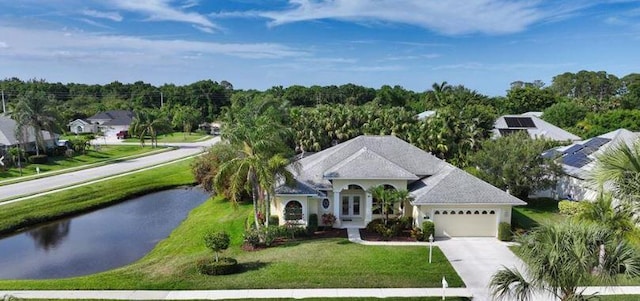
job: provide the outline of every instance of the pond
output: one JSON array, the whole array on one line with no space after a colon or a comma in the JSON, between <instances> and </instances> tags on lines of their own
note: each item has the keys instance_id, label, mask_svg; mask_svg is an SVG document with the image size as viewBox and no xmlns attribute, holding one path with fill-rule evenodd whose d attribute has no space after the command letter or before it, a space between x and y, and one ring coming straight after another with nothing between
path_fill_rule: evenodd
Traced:
<instances>
[{"instance_id":1,"label":"pond","mask_svg":"<svg viewBox=\"0 0 640 301\"><path fill-rule=\"evenodd\" d=\"M79 216L36 227L0 240L0 279L41 279L60 278L92 274L123 266L136 261L152 250L157 243L168 236L186 217L190 211L208 199L208 194L197 188L183 188L163 191L145 195L102 209Z\"/></svg>"}]
</instances>

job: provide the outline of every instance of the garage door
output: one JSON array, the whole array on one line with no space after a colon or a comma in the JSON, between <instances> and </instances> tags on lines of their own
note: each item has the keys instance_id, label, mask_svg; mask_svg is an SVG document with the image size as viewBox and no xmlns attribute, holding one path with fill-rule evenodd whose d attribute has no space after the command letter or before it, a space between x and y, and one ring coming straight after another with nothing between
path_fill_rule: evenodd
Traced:
<instances>
[{"instance_id":1,"label":"garage door","mask_svg":"<svg viewBox=\"0 0 640 301\"><path fill-rule=\"evenodd\" d=\"M497 216L497 210L483 209L460 209L456 210L448 209L434 211L433 219L435 226L435 233L437 237L450 236L450 237L473 236L495 237L497 233L497 224L496 220Z\"/></svg>"}]
</instances>

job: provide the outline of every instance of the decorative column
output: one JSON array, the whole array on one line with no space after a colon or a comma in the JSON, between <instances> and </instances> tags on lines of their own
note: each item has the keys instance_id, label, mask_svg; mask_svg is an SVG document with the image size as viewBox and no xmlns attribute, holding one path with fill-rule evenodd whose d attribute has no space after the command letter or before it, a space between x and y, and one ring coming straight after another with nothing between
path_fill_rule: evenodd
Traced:
<instances>
[{"instance_id":1,"label":"decorative column","mask_svg":"<svg viewBox=\"0 0 640 301\"><path fill-rule=\"evenodd\" d=\"M364 222L366 226L372 219L372 194L370 193L366 193L365 212L365 218Z\"/></svg>"},{"instance_id":2,"label":"decorative column","mask_svg":"<svg viewBox=\"0 0 640 301\"><path fill-rule=\"evenodd\" d=\"M340 190L336 191L335 189L333 192L333 209L334 207L333 214L335 215L336 219L334 226L336 228L340 228L341 226L340 207L341 206L340 201Z\"/></svg>"}]
</instances>

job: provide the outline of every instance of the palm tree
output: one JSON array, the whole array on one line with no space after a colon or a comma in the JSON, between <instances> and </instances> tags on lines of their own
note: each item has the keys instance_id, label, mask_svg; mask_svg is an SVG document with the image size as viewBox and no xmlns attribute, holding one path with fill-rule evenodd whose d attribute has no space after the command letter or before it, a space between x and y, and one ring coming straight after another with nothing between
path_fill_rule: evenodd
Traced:
<instances>
[{"instance_id":1,"label":"palm tree","mask_svg":"<svg viewBox=\"0 0 640 301\"><path fill-rule=\"evenodd\" d=\"M630 206L625 202L616 205L613 201L612 195L608 193L601 193L596 201L592 202L583 202L583 209L574 217L579 221L596 223L610 229L614 235L621 237L625 235L631 235L635 234L636 225L638 220Z\"/></svg>"},{"instance_id":2,"label":"palm tree","mask_svg":"<svg viewBox=\"0 0 640 301\"><path fill-rule=\"evenodd\" d=\"M636 202L640 202L640 140L637 140L631 147L626 143L620 143L606 150L596 157L595 165L590 173L589 180L591 184L601 189L609 189L613 194L618 199Z\"/></svg>"},{"instance_id":3,"label":"palm tree","mask_svg":"<svg viewBox=\"0 0 640 301\"><path fill-rule=\"evenodd\" d=\"M157 138L158 134L168 131L170 127L169 121L160 110L154 109L143 109L136 112L136 115L130 127L133 135L137 135L140 140L141 146L145 146L145 137L148 135L151 139L151 147L157 147Z\"/></svg>"},{"instance_id":4,"label":"palm tree","mask_svg":"<svg viewBox=\"0 0 640 301\"><path fill-rule=\"evenodd\" d=\"M490 284L494 297L501 298L510 297L519 300L530 300L535 292L547 292L561 300L584 300L583 291L579 291L579 286L587 284L591 279L607 285L613 285L620 279L619 275L634 277L640 275L640 254L625 241L616 236L607 228L594 224L586 224L571 222L545 224L535 229L527 235L518 239L521 244L519 251L522 259L527 267L524 275L516 269L504 267L493 275Z\"/></svg>"},{"instance_id":5,"label":"palm tree","mask_svg":"<svg viewBox=\"0 0 640 301\"><path fill-rule=\"evenodd\" d=\"M54 109L51 105L54 101L53 96L48 96L43 92L28 91L24 94L20 95L11 113L12 118L17 122L19 134L18 137L25 137L24 132L28 129L33 129L35 144L36 155L39 155L41 149L45 149L43 130L49 131L50 136L56 126L56 113ZM27 141L23 141L25 144Z\"/></svg>"}]
</instances>

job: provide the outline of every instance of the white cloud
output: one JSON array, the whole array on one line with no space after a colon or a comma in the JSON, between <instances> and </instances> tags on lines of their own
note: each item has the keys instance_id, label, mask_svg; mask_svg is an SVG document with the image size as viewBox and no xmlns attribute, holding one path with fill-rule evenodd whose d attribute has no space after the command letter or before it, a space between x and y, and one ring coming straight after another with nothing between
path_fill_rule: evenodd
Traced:
<instances>
[{"instance_id":1,"label":"white cloud","mask_svg":"<svg viewBox=\"0 0 640 301\"><path fill-rule=\"evenodd\" d=\"M194 6L194 2L186 2L187 7L178 8L170 6L172 1L168 0L139 0L135 1L129 0L110 0L104 3L109 3L120 9L141 13L147 15L149 21L172 21L188 23L211 30L222 30L219 26L210 21L206 16L195 12L185 12L184 9Z\"/></svg>"},{"instance_id":2,"label":"white cloud","mask_svg":"<svg viewBox=\"0 0 640 301\"><path fill-rule=\"evenodd\" d=\"M4 49L9 47L7 43L6 42L0 41L0 49Z\"/></svg>"},{"instance_id":3,"label":"white cloud","mask_svg":"<svg viewBox=\"0 0 640 301\"><path fill-rule=\"evenodd\" d=\"M6 51L0 52L0 57L7 57L17 60L35 60L62 59L95 62L110 65L117 63L132 63L147 65L161 64L179 61L186 56L191 56L195 53L211 56L221 55L251 59L268 59L308 57L309 53L278 44L270 43L220 43L182 40L152 39L129 36L115 35L104 35L79 32L31 29L4 26L0 28L0 36L12 36L12 47Z\"/></svg>"},{"instance_id":4,"label":"white cloud","mask_svg":"<svg viewBox=\"0 0 640 301\"><path fill-rule=\"evenodd\" d=\"M269 24L273 26L302 21L325 19L334 19L354 21L379 21L409 24L433 30L445 34L454 35L472 33L502 34L522 31L528 26L546 17L545 13L536 6L537 1L478 0L468 0L461 3L457 1L425 0L289 0L291 6L289 10L264 12L259 15L272 20Z\"/></svg>"},{"instance_id":5,"label":"white cloud","mask_svg":"<svg viewBox=\"0 0 640 301\"><path fill-rule=\"evenodd\" d=\"M113 21L120 22L124 19L123 18L119 13L115 12L102 12L90 9L86 9L81 12L85 15L96 18L108 19Z\"/></svg>"}]
</instances>

